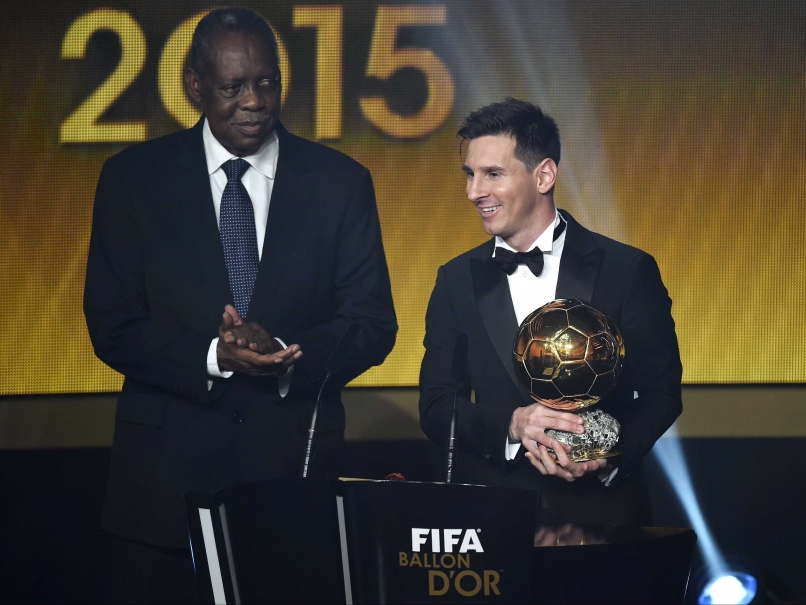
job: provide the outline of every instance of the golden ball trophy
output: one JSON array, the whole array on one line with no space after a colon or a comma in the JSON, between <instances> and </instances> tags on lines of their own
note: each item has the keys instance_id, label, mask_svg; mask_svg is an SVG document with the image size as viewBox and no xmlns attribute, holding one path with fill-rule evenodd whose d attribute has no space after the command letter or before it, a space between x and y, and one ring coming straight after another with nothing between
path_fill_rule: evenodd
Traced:
<instances>
[{"instance_id":1,"label":"golden ball trophy","mask_svg":"<svg viewBox=\"0 0 806 605\"><path fill-rule=\"evenodd\" d=\"M546 304L528 315L520 326L513 348L513 354L516 372L535 401L554 409L579 413L584 419L585 433L577 434L551 429L545 431L552 438L571 447L569 457L572 461L579 462L618 455L617 445L621 425L610 415L600 410L587 410L613 390L622 371L625 351L622 336L612 319L586 303L573 299L559 299Z\"/></svg>"}]
</instances>

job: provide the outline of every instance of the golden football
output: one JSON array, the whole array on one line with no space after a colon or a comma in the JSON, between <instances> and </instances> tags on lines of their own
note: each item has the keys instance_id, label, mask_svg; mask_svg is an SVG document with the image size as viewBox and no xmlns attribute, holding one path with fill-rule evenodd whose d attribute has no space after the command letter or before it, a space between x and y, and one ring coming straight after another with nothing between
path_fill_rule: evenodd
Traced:
<instances>
[{"instance_id":1,"label":"golden football","mask_svg":"<svg viewBox=\"0 0 806 605\"><path fill-rule=\"evenodd\" d=\"M513 354L516 372L533 398L544 405L560 410L575 410L593 405L612 391L622 371L625 353L623 339L613 320L586 303L573 299L559 299L542 306L527 316L520 327L514 345Z\"/></svg>"}]
</instances>

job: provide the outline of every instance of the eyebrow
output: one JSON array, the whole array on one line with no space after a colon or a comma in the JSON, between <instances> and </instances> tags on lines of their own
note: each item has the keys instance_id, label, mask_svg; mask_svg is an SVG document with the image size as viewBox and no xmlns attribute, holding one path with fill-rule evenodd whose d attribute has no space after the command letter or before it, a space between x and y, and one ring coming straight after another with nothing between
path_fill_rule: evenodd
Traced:
<instances>
[{"instance_id":1,"label":"eyebrow","mask_svg":"<svg viewBox=\"0 0 806 605\"><path fill-rule=\"evenodd\" d=\"M500 166L492 165L494 166L484 166L480 167L478 171L483 173L498 172L502 172L506 169ZM470 167L465 164L462 166L462 170L467 173L474 172Z\"/></svg>"},{"instance_id":2,"label":"eyebrow","mask_svg":"<svg viewBox=\"0 0 806 605\"><path fill-rule=\"evenodd\" d=\"M227 84L238 83L242 83L252 79L247 76L236 76L223 80L221 81ZM256 77L257 80L270 79L274 80L278 80L282 77L280 72L276 72L272 74L265 73Z\"/></svg>"}]
</instances>

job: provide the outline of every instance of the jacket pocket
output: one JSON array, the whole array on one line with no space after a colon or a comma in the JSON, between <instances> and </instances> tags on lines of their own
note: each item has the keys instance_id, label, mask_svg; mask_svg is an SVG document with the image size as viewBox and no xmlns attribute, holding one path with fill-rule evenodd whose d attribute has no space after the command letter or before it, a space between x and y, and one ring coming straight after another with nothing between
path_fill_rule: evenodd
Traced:
<instances>
[{"instance_id":1,"label":"jacket pocket","mask_svg":"<svg viewBox=\"0 0 806 605\"><path fill-rule=\"evenodd\" d=\"M160 429L163 425L165 411L168 403L165 397L153 394L132 392L122 392L117 402L116 415L116 421L148 426Z\"/></svg>"}]
</instances>

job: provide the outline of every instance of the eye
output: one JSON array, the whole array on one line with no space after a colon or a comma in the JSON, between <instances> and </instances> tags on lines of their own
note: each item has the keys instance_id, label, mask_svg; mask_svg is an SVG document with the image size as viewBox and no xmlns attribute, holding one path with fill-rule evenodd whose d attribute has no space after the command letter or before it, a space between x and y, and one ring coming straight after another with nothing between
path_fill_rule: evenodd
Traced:
<instances>
[{"instance_id":1,"label":"eye","mask_svg":"<svg viewBox=\"0 0 806 605\"><path fill-rule=\"evenodd\" d=\"M232 85L227 85L221 88L222 91L225 96L232 96L236 94L240 89L240 85L236 84L230 84Z\"/></svg>"},{"instance_id":2,"label":"eye","mask_svg":"<svg viewBox=\"0 0 806 605\"><path fill-rule=\"evenodd\" d=\"M265 78L260 80L259 84L263 87L270 91L274 91L279 87L280 83L280 77L276 78Z\"/></svg>"}]
</instances>

